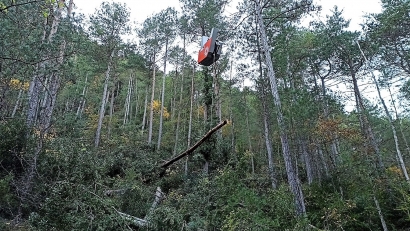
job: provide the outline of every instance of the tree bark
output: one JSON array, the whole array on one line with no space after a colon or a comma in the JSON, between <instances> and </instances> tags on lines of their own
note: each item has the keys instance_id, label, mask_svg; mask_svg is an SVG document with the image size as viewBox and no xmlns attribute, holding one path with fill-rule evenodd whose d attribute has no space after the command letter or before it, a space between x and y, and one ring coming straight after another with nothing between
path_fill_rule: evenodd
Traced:
<instances>
[{"instance_id":1,"label":"tree bark","mask_svg":"<svg viewBox=\"0 0 410 231\"><path fill-rule=\"evenodd\" d=\"M185 53L186 55L185 48L185 36L184 34L183 43L183 52L181 72L181 84L179 101L178 106L178 111L176 128L175 135L175 142L174 146L173 155L176 155L177 151L178 144L179 138L179 130L181 117L181 113L183 104L182 102L183 98L183 92L185 67ZM174 103L174 107L176 107L176 103Z\"/></svg>"},{"instance_id":2,"label":"tree bark","mask_svg":"<svg viewBox=\"0 0 410 231\"><path fill-rule=\"evenodd\" d=\"M164 107L165 101L165 85L166 69L166 65L168 53L168 39L167 37L165 44L165 48L164 65L164 71L162 79L162 83L161 102L161 106L160 117L159 130L157 146L157 150L159 150L161 145L162 132L163 128Z\"/></svg>"},{"instance_id":3,"label":"tree bark","mask_svg":"<svg viewBox=\"0 0 410 231\"><path fill-rule=\"evenodd\" d=\"M195 69L195 65L193 65L191 81L191 86L190 103L190 107L189 120L188 131L187 144L187 148L189 148L191 144L192 123L193 115L193 110L194 92L194 87ZM188 157L186 157L185 166L185 175L188 175Z\"/></svg>"},{"instance_id":4,"label":"tree bark","mask_svg":"<svg viewBox=\"0 0 410 231\"><path fill-rule=\"evenodd\" d=\"M123 125L125 125L129 120L130 114L131 98L133 86L132 78L132 74L130 74L128 85L126 100L124 106L124 112Z\"/></svg>"},{"instance_id":5,"label":"tree bark","mask_svg":"<svg viewBox=\"0 0 410 231\"><path fill-rule=\"evenodd\" d=\"M366 112L358 85L357 81L356 74L353 70L353 66L351 62L350 65L350 73L351 75L354 88L354 92L356 97L359 111L358 110L362 123L363 123L363 127L368 140L368 144L372 147L375 154L376 154L377 160L377 169L381 170L384 169L384 165L380 152L379 147L375 138L374 135L372 128L369 122L367 117Z\"/></svg>"},{"instance_id":6,"label":"tree bark","mask_svg":"<svg viewBox=\"0 0 410 231\"><path fill-rule=\"evenodd\" d=\"M146 121L147 110L148 102L148 86L146 86L145 100L144 103L144 110L142 124L142 131L146 130L145 129Z\"/></svg>"},{"instance_id":7,"label":"tree bark","mask_svg":"<svg viewBox=\"0 0 410 231\"><path fill-rule=\"evenodd\" d=\"M154 110L153 106L155 94L155 73L156 69L155 64L155 55L156 57L155 51L153 57L153 62L152 66L153 68L152 85L151 99L150 112L149 123L148 140L148 144L151 145L152 143L152 139L153 121L153 114Z\"/></svg>"},{"instance_id":8,"label":"tree bark","mask_svg":"<svg viewBox=\"0 0 410 231\"><path fill-rule=\"evenodd\" d=\"M77 118L80 117L80 114L82 110L80 109L82 109L82 105L83 105L85 101L85 97L87 86L88 74L86 74L84 86L82 93L82 96L80 101L76 112L76 116Z\"/></svg>"},{"instance_id":9,"label":"tree bark","mask_svg":"<svg viewBox=\"0 0 410 231\"><path fill-rule=\"evenodd\" d=\"M20 102L20 100L22 93L23 90L21 88L19 91L18 97L17 95L17 100L13 109L11 116L11 118L14 118L15 115L19 106Z\"/></svg>"},{"instance_id":10,"label":"tree bark","mask_svg":"<svg viewBox=\"0 0 410 231\"><path fill-rule=\"evenodd\" d=\"M381 222L383 229L383 231L388 231L387 225L384 219L383 212L382 214L381 208L377 199L376 196L373 196L373 199L375 203L377 211L378 211L379 218Z\"/></svg>"},{"instance_id":11,"label":"tree bark","mask_svg":"<svg viewBox=\"0 0 410 231\"><path fill-rule=\"evenodd\" d=\"M282 112L281 106L281 102L278 90L277 85L275 74L273 67L271 56L264 25L263 21L262 12L259 1L255 1L255 8L258 19L258 22L260 30L263 49L265 56L265 60L268 70L268 76L270 81L271 89L273 95L274 101L276 108L277 119L279 130L282 147L283 156L284 160L289 184L294 198L296 210L296 214L299 216L306 216L306 209L304 200L304 196L302 191L301 184L299 180L292 162L291 154L290 153L287 133L286 127Z\"/></svg>"},{"instance_id":12,"label":"tree bark","mask_svg":"<svg viewBox=\"0 0 410 231\"><path fill-rule=\"evenodd\" d=\"M103 92L100 109L99 114L98 124L97 127L95 139L95 147L98 147L100 142L101 130L104 117L107 99L108 86L110 77L110 74L113 62L114 50L112 50L109 59L107 69L105 73L104 89Z\"/></svg>"},{"instance_id":13,"label":"tree bark","mask_svg":"<svg viewBox=\"0 0 410 231\"><path fill-rule=\"evenodd\" d=\"M108 129L107 136L107 140L110 140L111 138L112 121L112 119L114 111L114 100L115 94L115 90L114 87L111 91L110 106L109 116ZM108 95L107 97L109 97Z\"/></svg>"}]
</instances>

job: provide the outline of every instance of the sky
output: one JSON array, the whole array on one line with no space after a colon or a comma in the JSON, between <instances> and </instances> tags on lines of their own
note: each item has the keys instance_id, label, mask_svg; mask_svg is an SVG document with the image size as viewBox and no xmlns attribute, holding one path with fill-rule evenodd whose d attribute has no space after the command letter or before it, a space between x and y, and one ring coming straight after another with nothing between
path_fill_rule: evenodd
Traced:
<instances>
[{"instance_id":1,"label":"sky","mask_svg":"<svg viewBox=\"0 0 410 231\"><path fill-rule=\"evenodd\" d=\"M379 0L313 0L314 4L321 5L322 7L322 15L331 14L330 10L336 5L345 12L343 14L346 19L351 19L351 29L355 30L359 30L360 28L359 24L363 21L362 16L367 13L377 13L381 12L381 5ZM155 13L157 13L168 7L174 7L178 10L181 10L179 0L150 0L146 1L140 0L117 0L115 1L125 3L130 8L131 16L131 21L135 21L141 23L148 17ZM99 5L104 1L98 0L84 0L80 1L75 1L76 10L85 14L92 14ZM228 13L234 13L235 7L238 0L232 0L231 8L227 9Z\"/></svg>"}]
</instances>

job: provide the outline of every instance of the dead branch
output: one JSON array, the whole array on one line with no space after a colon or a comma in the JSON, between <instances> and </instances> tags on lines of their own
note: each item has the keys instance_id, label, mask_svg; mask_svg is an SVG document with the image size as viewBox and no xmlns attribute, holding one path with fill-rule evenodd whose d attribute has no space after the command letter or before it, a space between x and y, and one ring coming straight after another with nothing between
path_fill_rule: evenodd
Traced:
<instances>
[{"instance_id":1,"label":"dead branch","mask_svg":"<svg viewBox=\"0 0 410 231\"><path fill-rule=\"evenodd\" d=\"M174 163L184 157L190 154L195 150L215 132L228 123L227 122L226 120L225 120L212 129L206 134L194 145L182 153L170 160L160 166L161 168L165 169L167 168Z\"/></svg>"}]
</instances>

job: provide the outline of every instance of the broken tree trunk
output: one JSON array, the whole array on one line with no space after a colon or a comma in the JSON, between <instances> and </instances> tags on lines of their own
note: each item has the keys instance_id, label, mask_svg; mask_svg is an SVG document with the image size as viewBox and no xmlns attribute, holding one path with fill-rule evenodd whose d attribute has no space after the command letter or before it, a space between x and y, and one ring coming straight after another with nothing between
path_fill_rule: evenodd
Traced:
<instances>
[{"instance_id":1,"label":"broken tree trunk","mask_svg":"<svg viewBox=\"0 0 410 231\"><path fill-rule=\"evenodd\" d=\"M121 212L117 211L120 216L129 221L130 221L136 225L141 227L144 226L149 226L150 221L155 209L159 203L160 203L164 196L160 187L157 187L154 201L149 211L146 215L144 219L138 218Z\"/></svg>"}]
</instances>

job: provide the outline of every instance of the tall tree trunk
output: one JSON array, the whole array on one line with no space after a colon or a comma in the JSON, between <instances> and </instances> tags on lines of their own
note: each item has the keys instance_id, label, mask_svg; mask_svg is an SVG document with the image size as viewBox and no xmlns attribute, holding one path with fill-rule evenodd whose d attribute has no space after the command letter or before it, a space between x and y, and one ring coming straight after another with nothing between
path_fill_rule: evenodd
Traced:
<instances>
[{"instance_id":1,"label":"tall tree trunk","mask_svg":"<svg viewBox=\"0 0 410 231\"><path fill-rule=\"evenodd\" d=\"M13 109L11 116L11 118L14 118L15 115L19 106L22 93L23 89L21 89L20 88L19 93L17 97L17 100Z\"/></svg>"},{"instance_id":2,"label":"tall tree trunk","mask_svg":"<svg viewBox=\"0 0 410 231\"><path fill-rule=\"evenodd\" d=\"M177 121L175 135L175 142L174 146L173 155L176 155L177 151L179 136L179 132L181 117L182 106L183 94L183 82L184 74L182 70L181 77L181 83L180 96L178 110Z\"/></svg>"},{"instance_id":3,"label":"tall tree trunk","mask_svg":"<svg viewBox=\"0 0 410 231\"><path fill-rule=\"evenodd\" d=\"M384 169L384 165L380 152L379 147L376 140L371 126L369 122L367 117L366 112L358 85L356 75L355 71L354 73L352 66L353 66L350 62L350 73L351 75L354 88L354 92L356 96L358 107L360 111L359 110L359 115L362 121L364 130L368 140L368 144L372 147L375 154L376 154L377 160L377 164L378 164L377 168L380 170Z\"/></svg>"},{"instance_id":4,"label":"tall tree trunk","mask_svg":"<svg viewBox=\"0 0 410 231\"><path fill-rule=\"evenodd\" d=\"M164 66L164 71L162 81L161 103L160 120L159 126L159 130L157 146L157 150L159 150L161 145L162 132L163 128L164 107L165 101L165 85L166 69L166 65L168 53L168 39L166 39L165 46Z\"/></svg>"},{"instance_id":5,"label":"tall tree trunk","mask_svg":"<svg viewBox=\"0 0 410 231\"><path fill-rule=\"evenodd\" d=\"M138 118L139 108L139 99L140 101L139 97L138 84L138 77L135 76L135 75L134 73L135 80L135 90L134 88L135 95L135 113L134 118L136 119Z\"/></svg>"},{"instance_id":6,"label":"tall tree trunk","mask_svg":"<svg viewBox=\"0 0 410 231\"><path fill-rule=\"evenodd\" d=\"M230 70L229 85L229 119L231 127L231 151L234 156L234 161L237 162L238 162L238 160L235 145L235 126L232 106L233 102L232 97L233 99L232 90L233 83L232 79L232 75L233 63L231 60Z\"/></svg>"},{"instance_id":7,"label":"tall tree trunk","mask_svg":"<svg viewBox=\"0 0 410 231\"><path fill-rule=\"evenodd\" d=\"M175 142L174 146L173 155L176 155L177 151L178 144L179 138L179 130L181 117L181 113L183 104L182 102L183 98L183 92L185 67L185 56L186 52L185 51L185 36L184 34L183 41L183 50L182 65L181 70L182 68L181 75L181 84L179 101L178 106L178 111L176 128L175 135ZM174 107L176 107L176 103L174 103Z\"/></svg>"},{"instance_id":8,"label":"tall tree trunk","mask_svg":"<svg viewBox=\"0 0 410 231\"><path fill-rule=\"evenodd\" d=\"M111 91L110 106L109 116L108 129L107 136L107 140L110 140L111 138L112 121L112 119L114 111L114 100L115 94L115 90L114 87ZM109 97L108 95L107 97Z\"/></svg>"},{"instance_id":9,"label":"tall tree trunk","mask_svg":"<svg viewBox=\"0 0 410 231\"><path fill-rule=\"evenodd\" d=\"M142 125L142 131L146 130L145 129L146 121L147 110L148 102L148 94L149 94L148 90L148 86L146 86L146 91L145 95L144 108L143 118Z\"/></svg>"},{"instance_id":10,"label":"tall tree trunk","mask_svg":"<svg viewBox=\"0 0 410 231\"><path fill-rule=\"evenodd\" d=\"M382 96L381 95L379 85L372 71L370 71L374 84L375 84L379 99L381 102L383 106L384 110L389 122L393 135L393 136L395 143L397 157L399 161L401 168L403 174L406 180L406 181L410 181L409 175L408 175L404 161L400 150L399 143L395 126L391 115L388 109ZM356 42L360 50L363 57L367 63L369 62L363 52L357 40Z\"/></svg>"},{"instance_id":11,"label":"tall tree trunk","mask_svg":"<svg viewBox=\"0 0 410 231\"><path fill-rule=\"evenodd\" d=\"M170 120L173 121L175 117L176 105L177 84L176 84L179 74L178 70L179 66L179 56L177 56L177 59L175 69L175 77L173 82L172 80L173 85L172 89L173 89L171 101L171 113ZM183 69L182 67L182 71L183 73Z\"/></svg>"},{"instance_id":12,"label":"tall tree trunk","mask_svg":"<svg viewBox=\"0 0 410 231\"><path fill-rule=\"evenodd\" d=\"M308 181L308 183L309 185L313 183L315 176L313 171L312 160L311 156L310 156L306 142L306 140L305 140L300 137L299 136L300 146L301 150L303 159L305 163L305 168Z\"/></svg>"},{"instance_id":13,"label":"tall tree trunk","mask_svg":"<svg viewBox=\"0 0 410 231\"><path fill-rule=\"evenodd\" d=\"M193 65L193 68L191 81L191 85L190 104L190 108L189 119L188 132L187 143L187 147L188 149L191 145L191 140L192 126L193 110L194 92L194 87L195 69L195 65ZM185 175L188 175L188 157L187 155L185 162Z\"/></svg>"},{"instance_id":14,"label":"tall tree trunk","mask_svg":"<svg viewBox=\"0 0 410 231\"><path fill-rule=\"evenodd\" d=\"M272 188L275 189L277 188L275 173L274 168L274 164L272 146L269 129L269 114L267 104L266 102L265 81L263 74L262 60L259 33L256 33L257 37L258 56L259 70L260 76L259 76L261 88L261 98L263 110L264 135L267 154L268 156L268 166L269 176L271 180ZM256 26L258 29L257 24L257 18L256 21Z\"/></svg>"},{"instance_id":15,"label":"tall tree trunk","mask_svg":"<svg viewBox=\"0 0 410 231\"><path fill-rule=\"evenodd\" d=\"M219 120L218 123L222 122L222 117L220 93L220 88L218 74L216 68L216 64L214 64L213 82L214 90L214 94L213 101L215 101L213 106L215 107L215 114ZM220 131L218 133L221 137L221 131Z\"/></svg>"},{"instance_id":16,"label":"tall tree trunk","mask_svg":"<svg viewBox=\"0 0 410 231\"><path fill-rule=\"evenodd\" d=\"M31 81L30 82L28 94L28 105L27 114L26 125L28 128L32 128L36 122L37 120L37 116L38 108L40 104L39 99L40 101L41 86L44 80L44 76L41 74L41 70L43 70L45 66L45 62L41 62L36 65L35 72ZM46 34L46 30L44 30L42 40L41 38L42 43L45 43ZM46 28L48 20L45 17L44 22L44 28Z\"/></svg>"},{"instance_id":17,"label":"tall tree trunk","mask_svg":"<svg viewBox=\"0 0 410 231\"><path fill-rule=\"evenodd\" d=\"M130 74L130 76L128 86L126 100L124 106L124 112L123 125L124 125L129 122L128 121L130 116L130 112L131 98L133 86L132 79L132 74Z\"/></svg>"},{"instance_id":18,"label":"tall tree trunk","mask_svg":"<svg viewBox=\"0 0 410 231\"><path fill-rule=\"evenodd\" d=\"M269 45L267 39L265 28L263 21L262 12L259 1L255 1L256 11L258 18L258 22L260 30L263 49L265 56L265 60L268 70L268 76L270 81L271 89L273 96L276 109L278 125L282 147L283 156L285 164L289 185L294 197L296 212L297 216L306 216L306 209L304 200L304 196L302 191L301 184L299 180L292 162L292 158L290 153L287 132L285 123L282 112L281 106L281 102L277 86L277 84L272 62Z\"/></svg>"},{"instance_id":19,"label":"tall tree trunk","mask_svg":"<svg viewBox=\"0 0 410 231\"><path fill-rule=\"evenodd\" d=\"M83 103L84 104L86 97L85 97L87 86L88 74L86 74L84 86L82 93L80 102L79 103L76 113L76 116L77 118L80 117L80 113L82 108Z\"/></svg>"},{"instance_id":20,"label":"tall tree trunk","mask_svg":"<svg viewBox=\"0 0 410 231\"><path fill-rule=\"evenodd\" d=\"M318 144L316 149L317 149L318 154L323 166L325 172L325 176L328 177L329 177L329 169L326 158L325 157L323 153L323 150L320 144L319 143L321 142L315 142Z\"/></svg>"},{"instance_id":21,"label":"tall tree trunk","mask_svg":"<svg viewBox=\"0 0 410 231\"><path fill-rule=\"evenodd\" d=\"M155 73L156 69L155 64L155 57L156 55L154 51L153 61L153 65L152 63L153 69L152 84L151 98L150 112L149 123L148 140L148 144L151 145L152 143L153 122L153 114L154 110L153 106L155 94Z\"/></svg>"},{"instance_id":22,"label":"tall tree trunk","mask_svg":"<svg viewBox=\"0 0 410 231\"><path fill-rule=\"evenodd\" d=\"M390 87L390 84L388 88L391 100L395 113L396 119L397 120L399 121L399 127L401 135L406 147L406 149L409 155L410 155L410 147L406 137L403 130L402 120L399 116L395 103L395 101L392 94Z\"/></svg>"},{"instance_id":23,"label":"tall tree trunk","mask_svg":"<svg viewBox=\"0 0 410 231\"><path fill-rule=\"evenodd\" d=\"M273 157L272 144L270 138L269 126L268 119L268 114L265 96L263 96L262 105L263 103L263 114L264 130L264 134L265 142L268 158L268 164L269 176L271 180L272 188L275 189L277 188L275 173L274 168L274 162Z\"/></svg>"},{"instance_id":24,"label":"tall tree trunk","mask_svg":"<svg viewBox=\"0 0 410 231\"><path fill-rule=\"evenodd\" d=\"M45 98L44 102L45 104L43 108L40 112L40 129L43 129L45 132L47 134L50 127L53 113L56 102L57 95L60 88L61 79L59 73L55 72L48 78L50 78L48 90L45 94ZM51 30L49 34L48 42L51 43L53 39L56 34L61 20L64 3L64 1L60 0L58 3L57 11L52 23ZM66 42L67 41L63 40L59 47L59 53L55 66L61 67L64 61L64 55L66 48ZM72 11L73 4L73 0L70 0L68 9L67 14L69 18Z\"/></svg>"},{"instance_id":25,"label":"tall tree trunk","mask_svg":"<svg viewBox=\"0 0 410 231\"><path fill-rule=\"evenodd\" d=\"M254 157L252 146L251 137L250 127L249 118L249 114L247 102L246 98L247 96L245 92L245 90L242 91L244 91L243 96L245 110L246 118L247 133L248 143L248 151L251 155L251 165L252 173L254 176L255 172Z\"/></svg>"},{"instance_id":26,"label":"tall tree trunk","mask_svg":"<svg viewBox=\"0 0 410 231\"><path fill-rule=\"evenodd\" d=\"M107 100L108 84L109 84L110 74L113 63L114 50L112 50L109 59L107 69L105 73L104 89L103 92L100 109L99 112L99 117L98 122L95 139L95 147L98 147L100 142L101 130L104 117Z\"/></svg>"}]
</instances>

